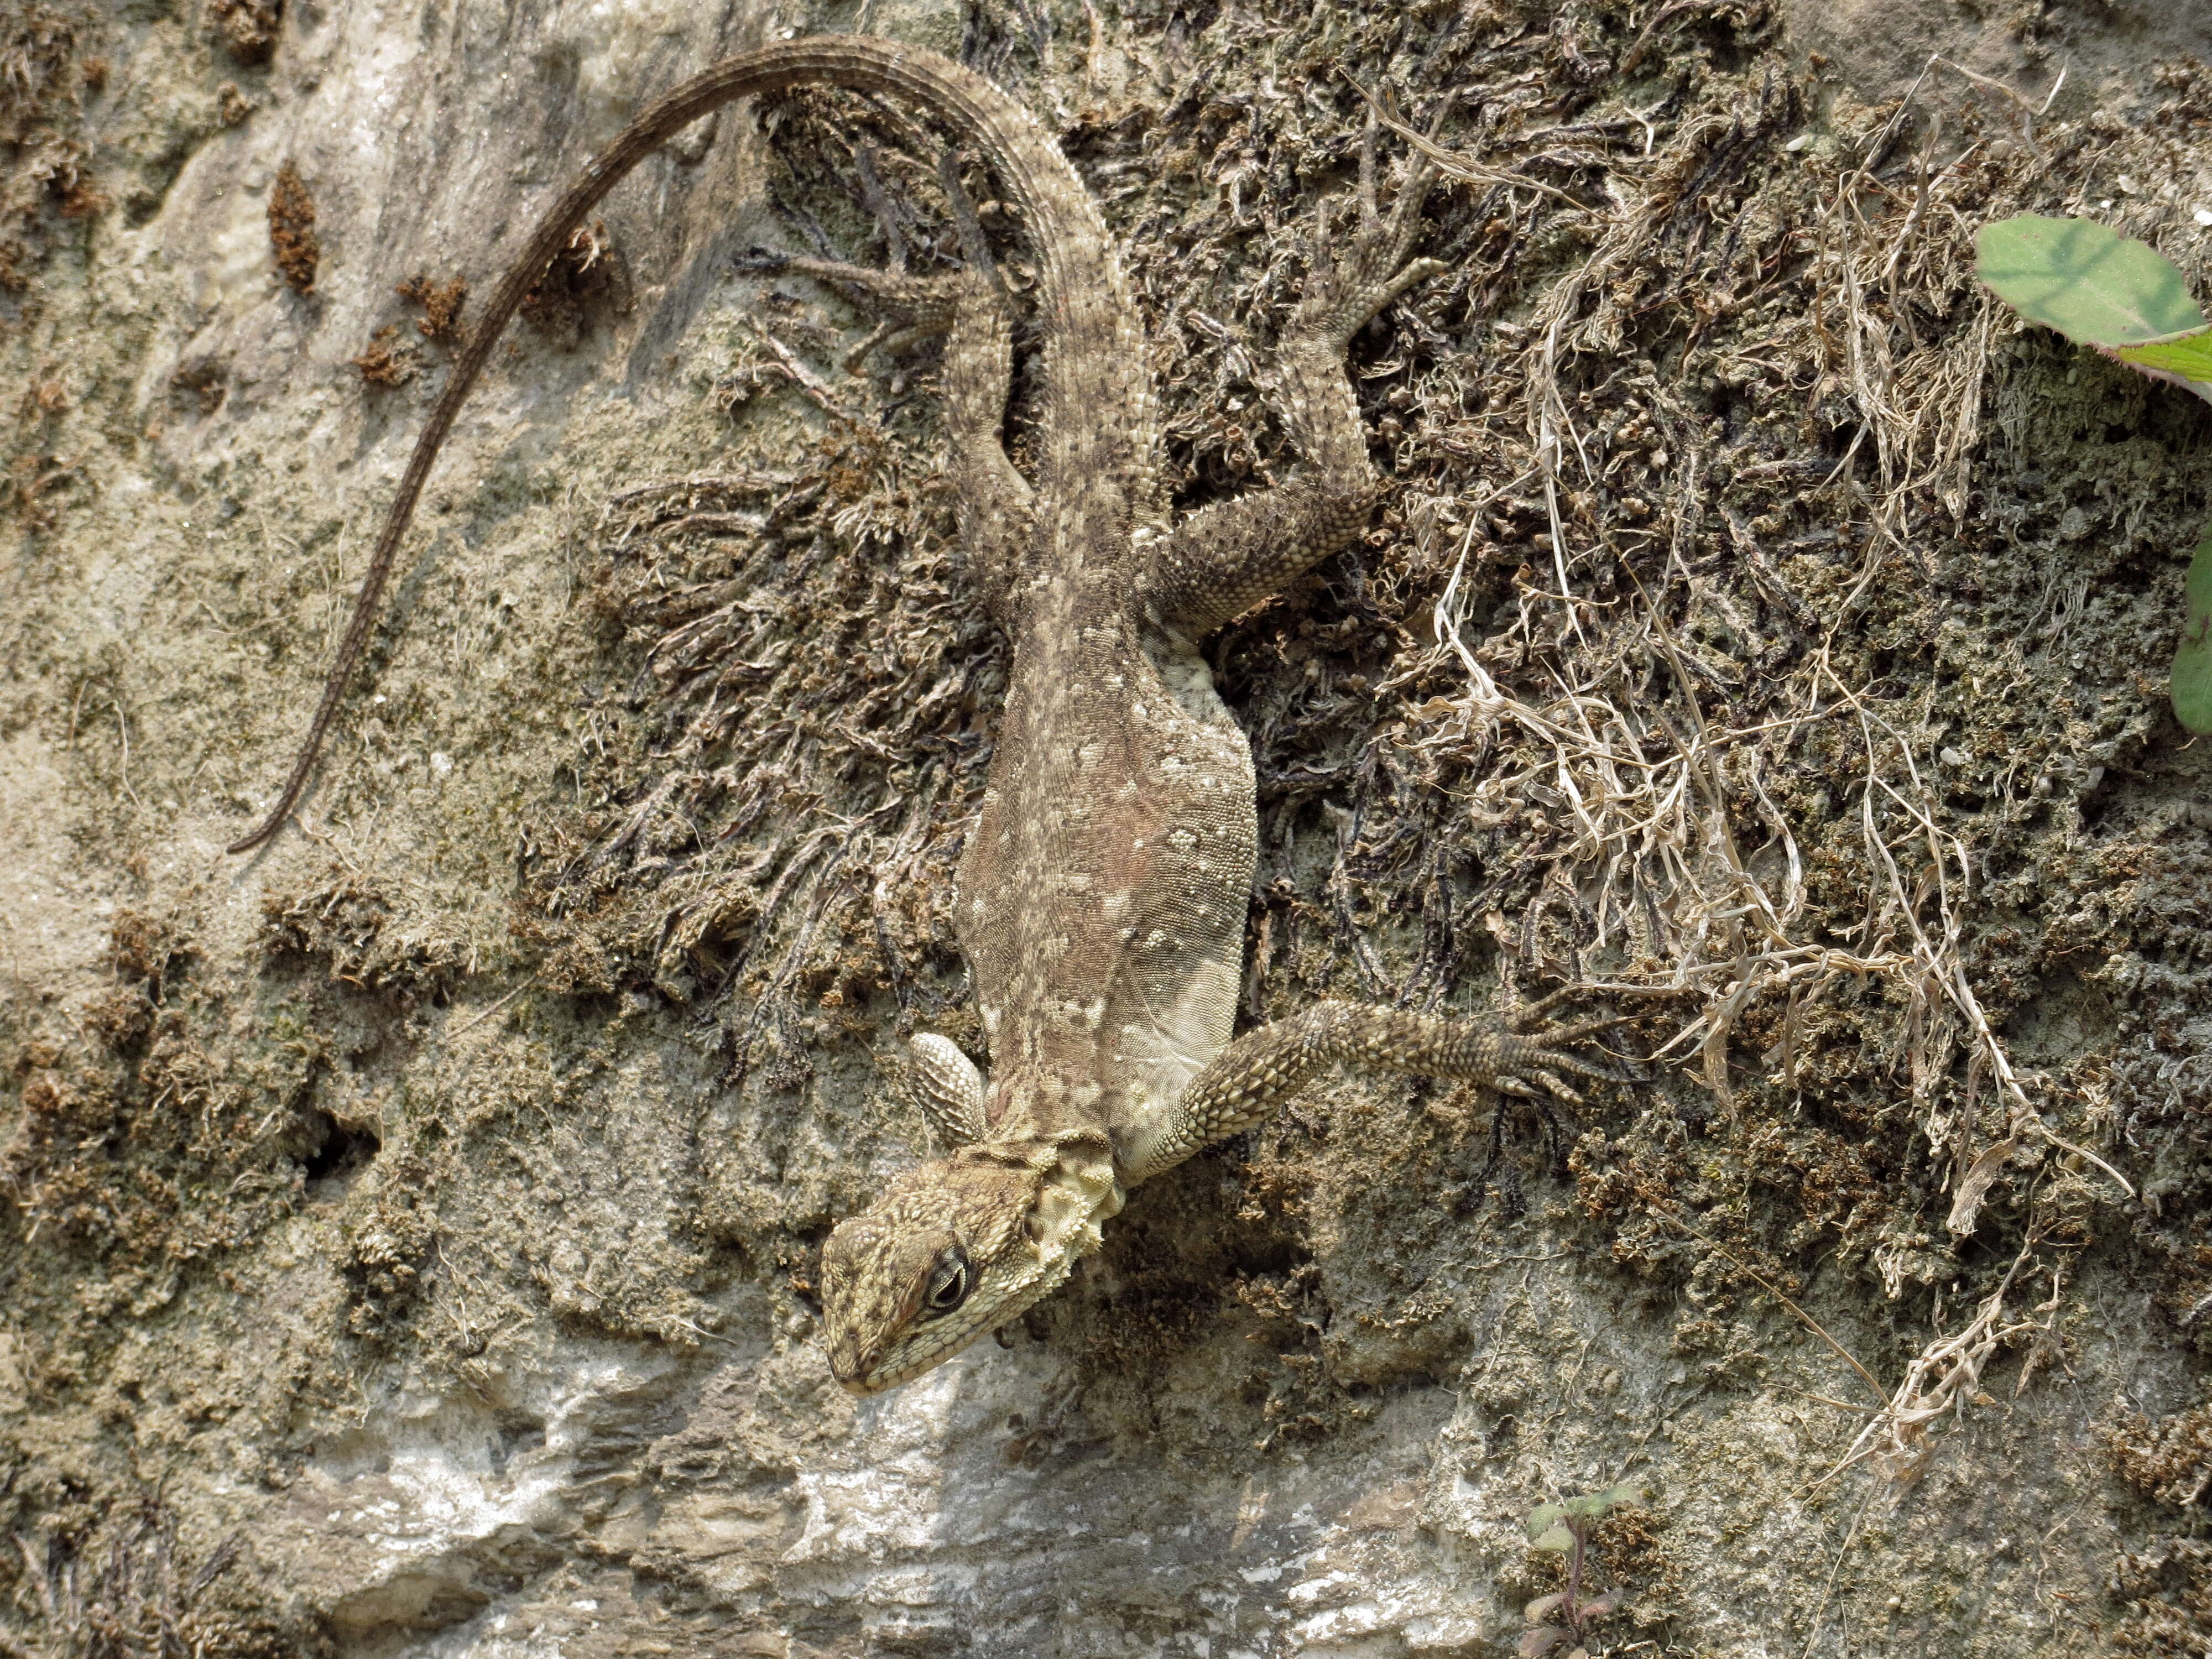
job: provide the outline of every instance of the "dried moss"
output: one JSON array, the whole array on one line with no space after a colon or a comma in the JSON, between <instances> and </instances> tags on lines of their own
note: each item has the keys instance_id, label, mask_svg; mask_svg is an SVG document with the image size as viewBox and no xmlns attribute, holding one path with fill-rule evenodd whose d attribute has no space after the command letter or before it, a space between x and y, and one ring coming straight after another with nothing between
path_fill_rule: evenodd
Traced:
<instances>
[{"instance_id":1,"label":"dried moss","mask_svg":"<svg viewBox=\"0 0 2212 1659\"><path fill-rule=\"evenodd\" d=\"M397 286L398 296L416 302L424 313L416 322L417 331L427 340L448 341L458 337L459 319L469 288L465 278L456 276L441 283L433 280L427 273L418 273Z\"/></svg>"},{"instance_id":2,"label":"dried moss","mask_svg":"<svg viewBox=\"0 0 2212 1659\"><path fill-rule=\"evenodd\" d=\"M303 296L313 293L320 258L319 242L315 231L316 215L313 201L295 163L288 160L279 167L271 185L267 212L273 258L288 286Z\"/></svg>"},{"instance_id":3,"label":"dried moss","mask_svg":"<svg viewBox=\"0 0 2212 1659\"><path fill-rule=\"evenodd\" d=\"M82 124L80 90L96 91L104 76L78 64L77 52L90 27L82 15L33 1L0 21L0 295L26 295L36 271L53 251L53 220L87 220L106 204L91 178L87 149L77 134ZM0 336L9 319L0 313Z\"/></svg>"},{"instance_id":4,"label":"dried moss","mask_svg":"<svg viewBox=\"0 0 2212 1659\"><path fill-rule=\"evenodd\" d=\"M375 331L368 348L350 361L365 386L382 389L395 388L411 381L420 368L419 353L411 348L395 344L398 331L397 325L385 325Z\"/></svg>"},{"instance_id":5,"label":"dried moss","mask_svg":"<svg viewBox=\"0 0 2212 1659\"><path fill-rule=\"evenodd\" d=\"M2190 1659L2203 1651L2208 1637L2212 1637L2212 1543L2178 1535L2158 1539L2146 1548L2123 1553L2116 1559L2107 1589L2125 1607L2125 1616L2110 1635L2110 1651L2117 1655L2154 1656L2158 1659Z\"/></svg>"},{"instance_id":6,"label":"dried moss","mask_svg":"<svg viewBox=\"0 0 2212 1659\"><path fill-rule=\"evenodd\" d=\"M416 995L436 994L453 982L464 967L459 946L434 930L391 927L395 908L389 895L340 864L327 868L322 885L303 893L270 892L264 896L261 947L273 957L297 956L319 965L330 982L368 991Z\"/></svg>"},{"instance_id":7,"label":"dried moss","mask_svg":"<svg viewBox=\"0 0 2212 1659\"><path fill-rule=\"evenodd\" d=\"M250 1241L297 1200L301 1117L324 1052L310 1039L255 1052L213 1036L210 1000L191 975L192 948L172 922L127 909L118 912L111 939L118 982L83 991L55 1033L21 1042L12 1059L18 1109L0 1125L0 1190L6 1192L9 1249L0 1252L0 1288L30 1336L35 1389L68 1391L82 1378L88 1355L108 1348L126 1334L109 1316L120 1308L143 1317L172 1301L187 1275Z\"/></svg>"},{"instance_id":8,"label":"dried moss","mask_svg":"<svg viewBox=\"0 0 2212 1659\"><path fill-rule=\"evenodd\" d=\"M2185 1507L2195 1504L2212 1485L2212 1404L2201 1405L2156 1423L2138 1413L2127 1413L2105 1431L2107 1450L2117 1473L2133 1487L2161 1503Z\"/></svg>"},{"instance_id":9,"label":"dried moss","mask_svg":"<svg viewBox=\"0 0 2212 1659\"><path fill-rule=\"evenodd\" d=\"M249 67L265 63L272 55L279 35L283 9L283 0L210 0L206 14L233 59Z\"/></svg>"},{"instance_id":10,"label":"dried moss","mask_svg":"<svg viewBox=\"0 0 2212 1659\"><path fill-rule=\"evenodd\" d=\"M197 1554L180 1545L179 1513L154 1490L86 1504L79 1527L49 1531L38 1540L15 1534L17 1548L0 1567L0 1582L9 1582L16 1609L27 1617L34 1648L20 1648L14 1636L4 1638L19 1650L70 1656L70 1659L168 1659L174 1655L220 1653L242 1659L289 1659L328 1650L325 1642L252 1581L245 1534L236 1532Z\"/></svg>"}]
</instances>

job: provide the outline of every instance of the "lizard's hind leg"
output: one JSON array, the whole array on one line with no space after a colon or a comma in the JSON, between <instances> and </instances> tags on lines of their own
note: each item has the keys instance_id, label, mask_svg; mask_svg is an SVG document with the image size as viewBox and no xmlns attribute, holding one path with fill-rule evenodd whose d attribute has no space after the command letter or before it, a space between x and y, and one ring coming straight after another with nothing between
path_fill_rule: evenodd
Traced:
<instances>
[{"instance_id":1,"label":"lizard's hind leg","mask_svg":"<svg viewBox=\"0 0 2212 1659\"><path fill-rule=\"evenodd\" d=\"M1387 218L1374 204L1371 131L1363 157L1358 228L1341 251L1332 246L1326 203L1317 211L1312 266L1303 298L1279 345L1273 397L1303 471L1289 482L1200 510L1164 538L1146 579L1146 592L1164 623L1201 635L1270 596L1325 556L1349 544L1364 524L1378 489L1345 357L1353 334L1407 289L1446 269L1439 260L1412 258L1420 229L1419 212L1435 174L1425 161L1412 165Z\"/></svg>"},{"instance_id":2,"label":"lizard's hind leg","mask_svg":"<svg viewBox=\"0 0 2212 1659\"><path fill-rule=\"evenodd\" d=\"M975 224L975 212L952 177L948 184L972 262L957 275L924 277L815 258L756 252L745 263L749 269L794 271L837 286L872 309L887 313L887 321L848 353L845 366L852 373L870 350L894 350L935 333L945 336L942 371L943 416L960 539L975 570L987 605L1002 625L1012 626L1012 611L1033 531L1032 489L1006 455L1003 434L1012 378L1012 327L1002 291Z\"/></svg>"},{"instance_id":3,"label":"lizard's hind leg","mask_svg":"<svg viewBox=\"0 0 2212 1659\"><path fill-rule=\"evenodd\" d=\"M915 276L903 271L878 270L823 258L789 254L756 246L733 262L740 271L780 275L787 272L805 276L838 288L866 309L883 316L884 323L847 353L843 365L848 373L856 372L861 361L872 350L899 351L931 337L945 333L953 325L957 301L957 276Z\"/></svg>"}]
</instances>

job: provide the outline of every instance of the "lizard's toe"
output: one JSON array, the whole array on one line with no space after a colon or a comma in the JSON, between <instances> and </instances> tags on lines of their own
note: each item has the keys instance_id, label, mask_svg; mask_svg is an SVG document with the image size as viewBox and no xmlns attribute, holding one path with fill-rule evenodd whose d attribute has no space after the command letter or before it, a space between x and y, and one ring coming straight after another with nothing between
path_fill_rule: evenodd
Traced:
<instances>
[{"instance_id":1,"label":"lizard's toe","mask_svg":"<svg viewBox=\"0 0 2212 1659\"><path fill-rule=\"evenodd\" d=\"M755 243L731 258L732 269L744 274L778 274L790 268L793 255Z\"/></svg>"},{"instance_id":2,"label":"lizard's toe","mask_svg":"<svg viewBox=\"0 0 2212 1659\"><path fill-rule=\"evenodd\" d=\"M1553 1071L1547 1069L1538 1069L1534 1074L1552 1096L1569 1104L1579 1106L1586 1103L1579 1092L1569 1085Z\"/></svg>"}]
</instances>

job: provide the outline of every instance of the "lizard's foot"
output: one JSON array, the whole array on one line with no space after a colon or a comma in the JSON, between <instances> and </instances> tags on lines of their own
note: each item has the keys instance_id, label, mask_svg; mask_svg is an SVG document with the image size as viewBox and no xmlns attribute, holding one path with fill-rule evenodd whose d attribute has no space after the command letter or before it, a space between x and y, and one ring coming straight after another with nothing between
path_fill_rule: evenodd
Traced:
<instances>
[{"instance_id":1,"label":"lizard's foot","mask_svg":"<svg viewBox=\"0 0 2212 1659\"><path fill-rule=\"evenodd\" d=\"M1501 1067L1493 1086L1503 1093L1534 1097L1547 1094L1572 1104L1583 1104L1582 1097L1559 1073L1628 1084L1649 1081L1648 1073L1631 1061L1601 1049L1593 1054L1589 1040L1599 1033L1637 1020L1641 1015L1619 1014L1569 1023L1547 1023L1546 1018L1553 1008L1584 993L1583 988L1568 986L1531 1004L1519 1005L1508 984L1505 1003L1498 1016Z\"/></svg>"},{"instance_id":2,"label":"lizard's foot","mask_svg":"<svg viewBox=\"0 0 2212 1659\"><path fill-rule=\"evenodd\" d=\"M823 281L849 292L866 307L915 333L941 332L951 326L962 289L962 278L958 275L926 277L755 246L732 260L735 269L749 274L797 274Z\"/></svg>"},{"instance_id":3,"label":"lizard's foot","mask_svg":"<svg viewBox=\"0 0 2212 1659\"><path fill-rule=\"evenodd\" d=\"M1317 207L1313 264L1293 326L1322 340L1340 353L1361 327L1410 287L1448 269L1439 259L1409 258L1419 234L1419 212L1436 177L1436 169L1424 158L1413 161L1387 219L1377 211L1373 185L1372 128L1362 154L1358 228L1346 249L1332 248L1328 204Z\"/></svg>"},{"instance_id":4,"label":"lizard's foot","mask_svg":"<svg viewBox=\"0 0 2212 1659\"><path fill-rule=\"evenodd\" d=\"M1529 1097L1548 1095L1574 1105L1584 1104L1582 1095L1559 1074L1565 1072L1580 1077L1629 1084L1648 1081L1647 1073L1623 1060L1595 1058L1588 1051L1584 1040L1595 1031L1622 1022L1619 1020L1601 1020L1547 1028L1528 1034L1503 1033L1498 1042L1501 1067L1492 1085L1502 1093Z\"/></svg>"},{"instance_id":5,"label":"lizard's foot","mask_svg":"<svg viewBox=\"0 0 2212 1659\"><path fill-rule=\"evenodd\" d=\"M842 363L847 372L856 374L870 353L896 354L951 331L968 285L964 274L925 277L754 246L732 261L734 268L748 274L797 274L812 277L843 289L866 308L881 314L884 319L847 353Z\"/></svg>"}]
</instances>

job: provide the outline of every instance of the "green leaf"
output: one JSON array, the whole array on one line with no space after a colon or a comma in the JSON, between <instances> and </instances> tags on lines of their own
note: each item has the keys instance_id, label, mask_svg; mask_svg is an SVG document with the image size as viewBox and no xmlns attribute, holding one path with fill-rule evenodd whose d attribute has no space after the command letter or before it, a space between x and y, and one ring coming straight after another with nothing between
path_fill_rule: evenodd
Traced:
<instances>
[{"instance_id":1,"label":"green leaf","mask_svg":"<svg viewBox=\"0 0 2212 1659\"><path fill-rule=\"evenodd\" d=\"M2177 718L2190 732L2212 734L2212 524L2208 524L2194 554L2185 585L2185 623L2172 670L2171 696Z\"/></svg>"},{"instance_id":2,"label":"green leaf","mask_svg":"<svg viewBox=\"0 0 2212 1659\"><path fill-rule=\"evenodd\" d=\"M1629 1480L1618 1483L1600 1492L1568 1499L1564 1505L1568 1513L1578 1516L1602 1516L1614 1508L1641 1502L1644 1490L1639 1481Z\"/></svg>"},{"instance_id":3,"label":"green leaf","mask_svg":"<svg viewBox=\"0 0 2212 1659\"><path fill-rule=\"evenodd\" d=\"M1519 1659L1541 1659L1571 1634L1564 1627L1547 1626L1524 1632L1520 1639L1516 1650Z\"/></svg>"},{"instance_id":4,"label":"green leaf","mask_svg":"<svg viewBox=\"0 0 2212 1659\"><path fill-rule=\"evenodd\" d=\"M1548 1503L1539 1506L1529 1513L1526 1519L1527 1536L1533 1540L1537 1539L1565 1517L1568 1512L1563 1504Z\"/></svg>"},{"instance_id":5,"label":"green leaf","mask_svg":"<svg viewBox=\"0 0 2212 1659\"><path fill-rule=\"evenodd\" d=\"M1535 1599L1526 1606L1523 1615L1526 1621L1531 1625L1542 1624L1566 1599L1565 1592L1555 1592Z\"/></svg>"},{"instance_id":6,"label":"green leaf","mask_svg":"<svg viewBox=\"0 0 2212 1659\"><path fill-rule=\"evenodd\" d=\"M1566 1553L1572 1549L1576 1541L1573 1534L1564 1523L1552 1527L1533 1540L1531 1548L1549 1553Z\"/></svg>"},{"instance_id":7,"label":"green leaf","mask_svg":"<svg viewBox=\"0 0 2212 1659\"><path fill-rule=\"evenodd\" d=\"M2148 246L2094 222L2029 215L1985 223L1977 236L1977 276L2028 319L2053 327L2080 343L2106 347L2136 345L2203 328L2206 321L2178 269Z\"/></svg>"},{"instance_id":8,"label":"green leaf","mask_svg":"<svg viewBox=\"0 0 2212 1659\"><path fill-rule=\"evenodd\" d=\"M2212 402L2212 329L2205 329L2172 340L2110 349L2110 356L2156 378L2173 381Z\"/></svg>"}]
</instances>

